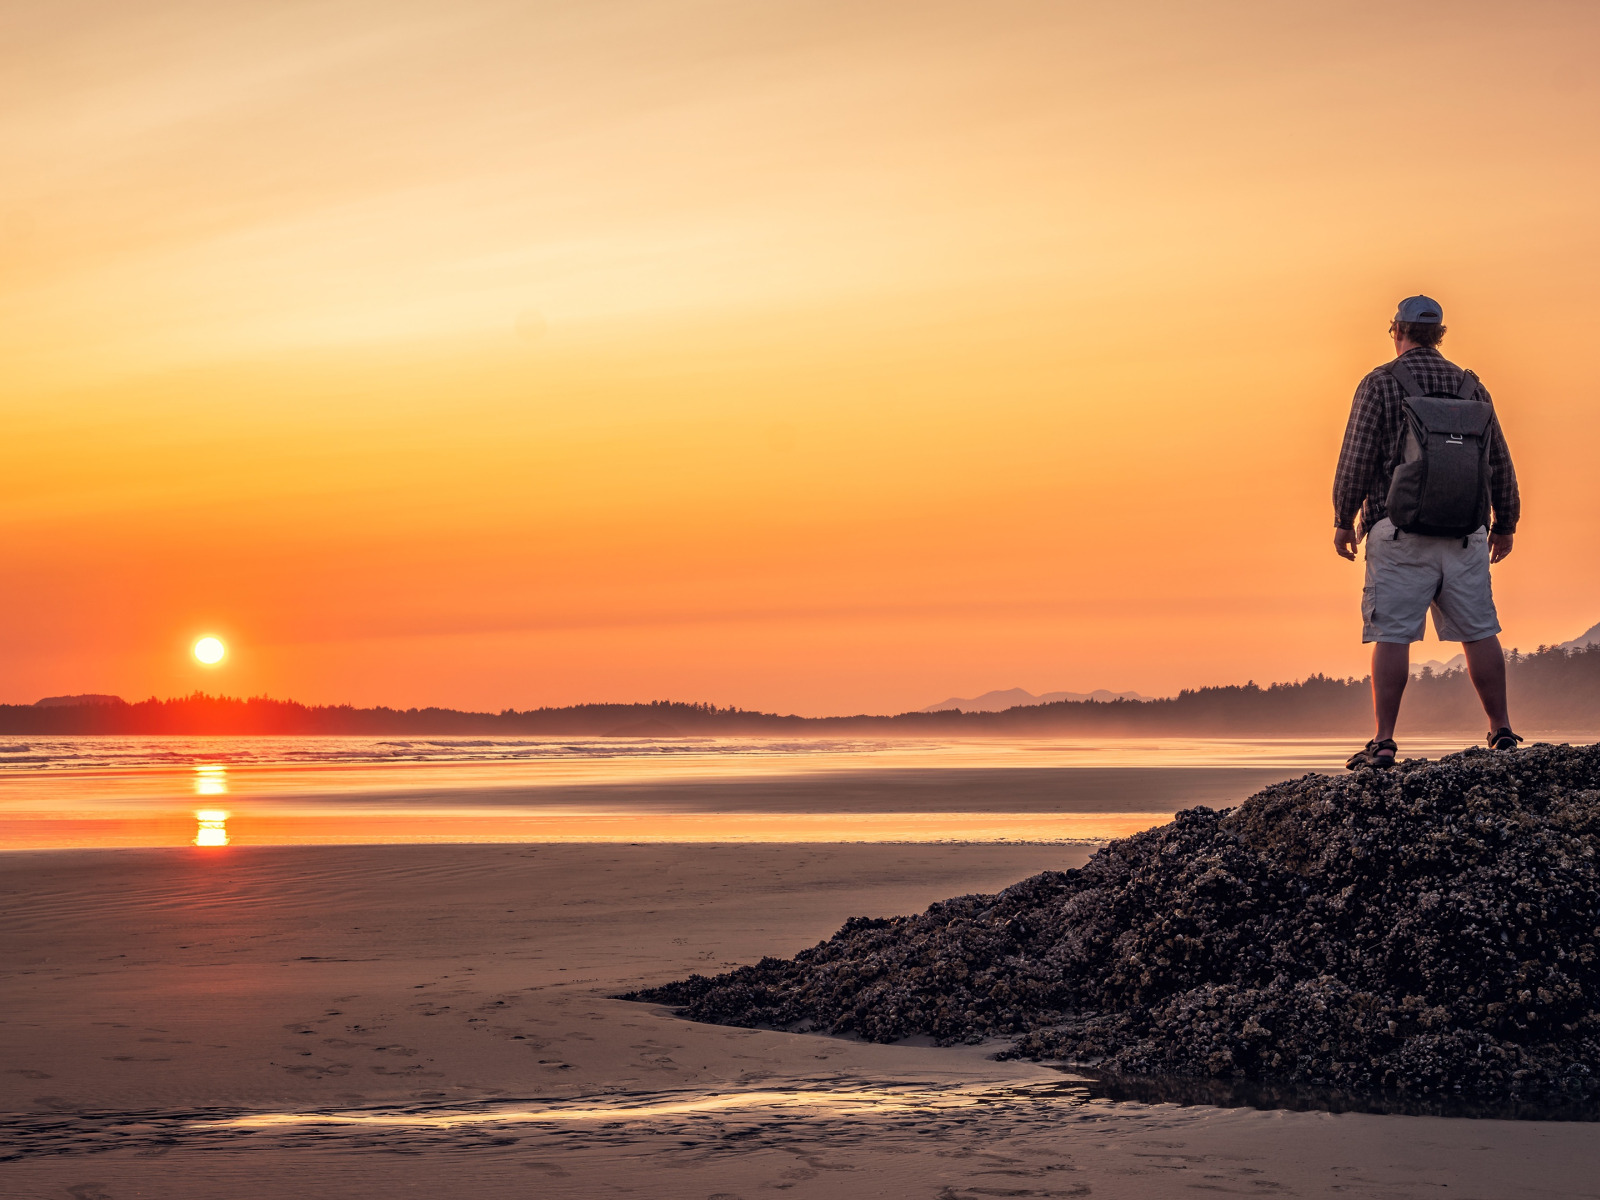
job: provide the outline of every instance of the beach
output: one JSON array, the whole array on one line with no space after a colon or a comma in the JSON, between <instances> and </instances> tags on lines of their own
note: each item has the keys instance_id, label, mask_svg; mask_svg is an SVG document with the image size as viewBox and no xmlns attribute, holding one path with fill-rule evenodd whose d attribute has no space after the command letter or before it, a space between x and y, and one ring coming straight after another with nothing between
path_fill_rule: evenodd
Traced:
<instances>
[{"instance_id":1,"label":"beach","mask_svg":"<svg viewBox=\"0 0 1600 1200\"><path fill-rule=\"evenodd\" d=\"M1048 1065L992 1062L993 1047L874 1046L839 1038L693 1024L657 1007L608 998L635 987L795 951L831 933L849 916L914 912L945 896L996 889L1034 872L1083 863L1087 846L790 844L284 846L30 851L5 854L0 1107L7 1114L0 1191L27 1198L482 1195L748 1197L764 1194L913 1197L1242 1195L1539 1197L1600 1195L1600 1139L1590 1123L1484 1121L1135 1104L1088 1099Z\"/></svg>"}]
</instances>

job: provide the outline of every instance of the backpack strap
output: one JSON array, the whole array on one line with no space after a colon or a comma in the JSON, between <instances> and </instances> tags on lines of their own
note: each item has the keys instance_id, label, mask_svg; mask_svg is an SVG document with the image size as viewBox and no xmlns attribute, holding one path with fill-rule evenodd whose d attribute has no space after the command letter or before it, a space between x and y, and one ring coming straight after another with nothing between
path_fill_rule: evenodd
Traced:
<instances>
[{"instance_id":1,"label":"backpack strap","mask_svg":"<svg viewBox=\"0 0 1600 1200\"><path fill-rule=\"evenodd\" d=\"M1415 376L1406 364L1397 359L1382 367L1400 385L1406 397L1420 396L1424 393Z\"/></svg>"},{"instance_id":2,"label":"backpack strap","mask_svg":"<svg viewBox=\"0 0 1600 1200\"><path fill-rule=\"evenodd\" d=\"M1480 385L1480 381L1473 371L1464 369L1462 381L1457 390L1457 395L1464 400L1472 400L1476 398Z\"/></svg>"}]
</instances>

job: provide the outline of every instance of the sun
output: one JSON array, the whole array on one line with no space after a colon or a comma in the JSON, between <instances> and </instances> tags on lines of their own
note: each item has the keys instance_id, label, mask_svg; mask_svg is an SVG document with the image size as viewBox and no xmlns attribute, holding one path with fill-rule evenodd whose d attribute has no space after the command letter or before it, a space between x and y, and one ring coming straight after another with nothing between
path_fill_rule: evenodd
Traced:
<instances>
[{"instance_id":1,"label":"sun","mask_svg":"<svg viewBox=\"0 0 1600 1200\"><path fill-rule=\"evenodd\" d=\"M207 665L215 665L223 659L226 653L226 648L221 640L214 636L206 636L197 641L193 648L194 657L200 662Z\"/></svg>"}]
</instances>

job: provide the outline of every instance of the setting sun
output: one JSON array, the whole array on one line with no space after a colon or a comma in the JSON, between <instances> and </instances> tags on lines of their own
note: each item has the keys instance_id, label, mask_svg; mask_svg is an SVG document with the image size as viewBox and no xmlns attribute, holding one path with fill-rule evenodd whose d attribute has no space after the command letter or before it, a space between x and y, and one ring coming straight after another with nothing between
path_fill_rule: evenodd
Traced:
<instances>
[{"instance_id":1,"label":"setting sun","mask_svg":"<svg viewBox=\"0 0 1600 1200\"><path fill-rule=\"evenodd\" d=\"M221 640L213 636L207 636L196 642L193 648L194 657L200 662L207 665L214 665L220 662L225 656L226 648Z\"/></svg>"}]
</instances>

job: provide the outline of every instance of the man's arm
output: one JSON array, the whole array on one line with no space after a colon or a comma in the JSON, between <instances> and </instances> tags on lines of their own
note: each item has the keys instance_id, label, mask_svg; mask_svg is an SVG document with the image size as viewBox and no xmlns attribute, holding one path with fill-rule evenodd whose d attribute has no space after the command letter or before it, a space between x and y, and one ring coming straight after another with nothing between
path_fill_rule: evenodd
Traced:
<instances>
[{"instance_id":1,"label":"man's arm","mask_svg":"<svg viewBox=\"0 0 1600 1200\"><path fill-rule=\"evenodd\" d=\"M1353 560L1359 539L1354 530L1355 522L1363 504L1380 456L1381 412L1368 380L1364 379L1355 392L1336 470L1333 488L1335 516L1334 548L1341 557Z\"/></svg>"},{"instance_id":2,"label":"man's arm","mask_svg":"<svg viewBox=\"0 0 1600 1200\"><path fill-rule=\"evenodd\" d=\"M1511 553L1514 534L1520 518L1520 497L1515 471L1508 447L1497 417L1491 421L1489 448L1490 485L1493 520L1489 538L1491 562L1498 562Z\"/></svg>"}]
</instances>

